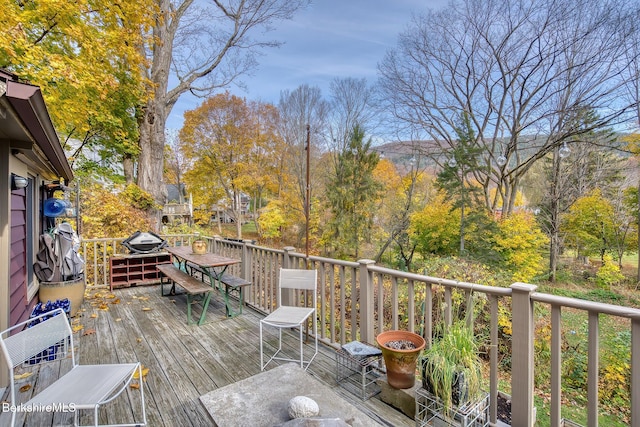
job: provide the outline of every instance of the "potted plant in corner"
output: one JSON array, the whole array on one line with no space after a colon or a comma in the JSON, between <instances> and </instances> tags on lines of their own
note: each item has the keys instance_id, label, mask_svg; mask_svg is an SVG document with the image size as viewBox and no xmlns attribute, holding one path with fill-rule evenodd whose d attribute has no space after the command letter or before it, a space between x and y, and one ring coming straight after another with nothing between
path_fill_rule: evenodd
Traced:
<instances>
[{"instance_id":1,"label":"potted plant in corner","mask_svg":"<svg viewBox=\"0 0 640 427\"><path fill-rule=\"evenodd\" d=\"M379 333L376 340L382 352L385 364L387 375L387 381L390 386L397 389L405 389L413 387L415 381L415 377L417 362L420 352L424 349L426 342L423 337L413 332L396 330Z\"/></svg>"},{"instance_id":2,"label":"potted plant in corner","mask_svg":"<svg viewBox=\"0 0 640 427\"><path fill-rule=\"evenodd\" d=\"M478 346L472 328L462 320L458 320L450 326L443 328L442 332L429 348L423 351L420 358L423 388L441 402L444 418L450 418L454 407L460 407L479 398L481 390L482 375L480 358L478 354Z\"/></svg>"}]
</instances>

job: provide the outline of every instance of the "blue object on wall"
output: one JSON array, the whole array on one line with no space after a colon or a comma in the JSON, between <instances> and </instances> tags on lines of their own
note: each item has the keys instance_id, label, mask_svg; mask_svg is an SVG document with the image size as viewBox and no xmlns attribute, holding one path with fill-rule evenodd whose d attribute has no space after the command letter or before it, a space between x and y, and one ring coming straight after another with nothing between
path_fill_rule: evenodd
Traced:
<instances>
[{"instance_id":1,"label":"blue object on wall","mask_svg":"<svg viewBox=\"0 0 640 427\"><path fill-rule=\"evenodd\" d=\"M61 199L53 198L49 198L44 201L44 215L48 217L57 217L63 214L68 206L66 201Z\"/></svg>"}]
</instances>

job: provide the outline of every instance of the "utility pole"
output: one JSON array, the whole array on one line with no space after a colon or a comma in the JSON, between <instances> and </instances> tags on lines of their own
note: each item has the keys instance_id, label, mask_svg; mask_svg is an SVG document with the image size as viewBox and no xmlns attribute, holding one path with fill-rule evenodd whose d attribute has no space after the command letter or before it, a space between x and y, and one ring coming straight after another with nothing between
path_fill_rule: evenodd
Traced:
<instances>
[{"instance_id":1,"label":"utility pole","mask_svg":"<svg viewBox=\"0 0 640 427\"><path fill-rule=\"evenodd\" d=\"M309 265L309 237L310 215L310 126L308 123L306 126L306 185L305 208L305 220L306 222L305 229L306 235L305 250L307 269Z\"/></svg>"}]
</instances>

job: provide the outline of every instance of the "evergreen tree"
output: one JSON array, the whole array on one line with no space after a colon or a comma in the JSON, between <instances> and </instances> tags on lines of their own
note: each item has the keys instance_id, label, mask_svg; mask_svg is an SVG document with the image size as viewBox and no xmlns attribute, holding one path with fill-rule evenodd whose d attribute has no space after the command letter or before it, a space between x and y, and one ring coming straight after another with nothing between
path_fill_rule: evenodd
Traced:
<instances>
[{"instance_id":1,"label":"evergreen tree","mask_svg":"<svg viewBox=\"0 0 640 427\"><path fill-rule=\"evenodd\" d=\"M475 233L490 226L492 222L489 219L481 201L482 189L474 179L474 173L480 169L478 160L483 150L475 143L476 137L468 114L464 113L455 131L457 136L457 144L453 147L450 156L443 169L437 176L436 185L448 195L449 199L453 201L451 212L459 212L460 217L459 236L460 240L459 251L461 256L471 253L472 248L466 247L467 237L470 233ZM486 246L487 239L475 239L473 243L477 246ZM474 253L488 253L478 247L473 250Z\"/></svg>"},{"instance_id":2,"label":"evergreen tree","mask_svg":"<svg viewBox=\"0 0 640 427\"><path fill-rule=\"evenodd\" d=\"M351 131L348 143L336 157L335 174L330 178L327 193L328 204L332 215L327 225L323 241L333 256L341 257L350 256L358 257L361 243L370 239L371 230L373 217L375 213L375 203L381 191L381 186L374 178L373 172L379 161L379 156L375 151L370 151L371 139L365 141L365 130L357 124Z\"/></svg>"}]
</instances>

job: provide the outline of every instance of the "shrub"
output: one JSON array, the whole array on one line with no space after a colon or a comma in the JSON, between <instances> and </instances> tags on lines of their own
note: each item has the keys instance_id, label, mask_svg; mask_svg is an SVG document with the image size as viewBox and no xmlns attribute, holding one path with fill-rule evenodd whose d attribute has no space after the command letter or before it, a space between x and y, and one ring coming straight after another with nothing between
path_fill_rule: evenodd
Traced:
<instances>
[{"instance_id":1,"label":"shrub","mask_svg":"<svg viewBox=\"0 0 640 427\"><path fill-rule=\"evenodd\" d=\"M612 256L609 254L604 254L602 261L602 266L598 270L596 274L596 281L599 287L604 289L608 289L611 285L615 285L620 283L624 279L624 275L621 272L619 267L613 260Z\"/></svg>"}]
</instances>

